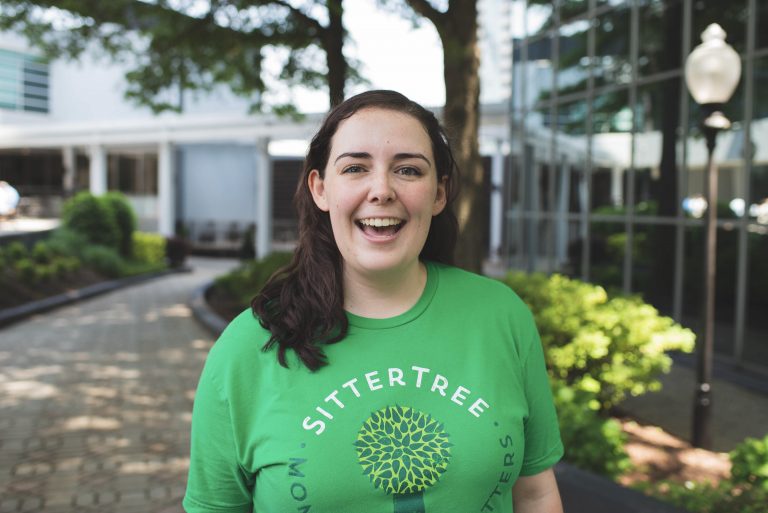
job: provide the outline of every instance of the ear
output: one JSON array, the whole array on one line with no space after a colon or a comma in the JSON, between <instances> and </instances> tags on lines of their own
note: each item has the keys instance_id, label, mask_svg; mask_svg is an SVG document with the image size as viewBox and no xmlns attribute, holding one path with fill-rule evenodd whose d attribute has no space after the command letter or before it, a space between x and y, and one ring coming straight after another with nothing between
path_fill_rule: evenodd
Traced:
<instances>
[{"instance_id":1,"label":"ear","mask_svg":"<svg viewBox=\"0 0 768 513\"><path fill-rule=\"evenodd\" d=\"M307 181L308 187L311 193L316 206L321 210L326 212L329 211L328 202L325 194L324 185L324 181L317 169L313 169L308 176Z\"/></svg>"},{"instance_id":2,"label":"ear","mask_svg":"<svg viewBox=\"0 0 768 513\"><path fill-rule=\"evenodd\" d=\"M448 177L444 176L439 180L437 190L435 201L433 205L432 215L435 216L441 213L445 207L447 202L447 195L446 186Z\"/></svg>"}]
</instances>

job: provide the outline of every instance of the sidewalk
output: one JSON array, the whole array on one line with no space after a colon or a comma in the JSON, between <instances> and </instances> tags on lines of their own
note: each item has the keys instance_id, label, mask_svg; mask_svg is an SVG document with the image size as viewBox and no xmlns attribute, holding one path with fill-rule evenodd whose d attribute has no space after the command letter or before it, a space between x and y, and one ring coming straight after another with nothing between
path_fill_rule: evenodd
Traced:
<instances>
[{"instance_id":1,"label":"sidewalk","mask_svg":"<svg viewBox=\"0 0 768 513\"><path fill-rule=\"evenodd\" d=\"M195 288L234 265L233 261L192 259L193 273L170 275L39 315L0 330L0 512L91 513L181 513L180 501L185 489L192 399L202 365L214 338L193 319L186 303Z\"/></svg>"}]
</instances>

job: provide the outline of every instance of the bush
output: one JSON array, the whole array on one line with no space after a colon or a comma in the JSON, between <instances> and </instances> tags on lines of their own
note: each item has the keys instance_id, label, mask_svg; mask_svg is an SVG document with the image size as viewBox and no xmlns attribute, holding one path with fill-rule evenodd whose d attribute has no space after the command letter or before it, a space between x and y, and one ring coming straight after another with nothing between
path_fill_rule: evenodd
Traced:
<instances>
[{"instance_id":1,"label":"bush","mask_svg":"<svg viewBox=\"0 0 768 513\"><path fill-rule=\"evenodd\" d=\"M66 202L63 207L62 216L63 225L67 228L83 235L89 242L112 248L119 248L120 234L114 213L105 202L88 192L81 192Z\"/></svg>"},{"instance_id":2,"label":"bush","mask_svg":"<svg viewBox=\"0 0 768 513\"><path fill-rule=\"evenodd\" d=\"M23 282L30 283L37 281L37 276L35 264L30 258L25 257L19 259L14 262L14 270Z\"/></svg>"},{"instance_id":3,"label":"bush","mask_svg":"<svg viewBox=\"0 0 768 513\"><path fill-rule=\"evenodd\" d=\"M768 513L768 492L760 488L754 487L738 487L728 480L724 480L716 485L708 482L692 482L680 483L668 481L656 483L644 483L637 486L637 488L647 494L674 505L692 513Z\"/></svg>"},{"instance_id":4,"label":"bush","mask_svg":"<svg viewBox=\"0 0 768 513\"><path fill-rule=\"evenodd\" d=\"M262 260L246 262L238 268L224 276L220 277L215 281L217 290L236 300L244 308L249 305L252 298L263 286L271 275L278 269L289 263L292 257L292 253L278 252L269 255Z\"/></svg>"},{"instance_id":5,"label":"bush","mask_svg":"<svg viewBox=\"0 0 768 513\"><path fill-rule=\"evenodd\" d=\"M747 484L764 490L768 497L768 435L761 440L753 438L748 438L741 443L729 454L732 464L732 478L735 484Z\"/></svg>"},{"instance_id":6,"label":"bush","mask_svg":"<svg viewBox=\"0 0 768 513\"><path fill-rule=\"evenodd\" d=\"M18 241L14 241L7 246L4 252L5 257L7 261L12 263L25 258L28 256L28 251L25 245Z\"/></svg>"},{"instance_id":7,"label":"bush","mask_svg":"<svg viewBox=\"0 0 768 513\"><path fill-rule=\"evenodd\" d=\"M555 382L568 386L594 400L597 411L605 412L625 398L627 394L636 395L661 388L656 376L671 368L671 358L665 353L676 350L689 352L693 349L695 337L691 331L675 324L671 318L660 316L656 309L635 297L620 297L608 298L604 288L557 275L548 276L538 273L529 275L513 271L504 280L529 306L534 314L545 350L549 371Z\"/></svg>"},{"instance_id":8,"label":"bush","mask_svg":"<svg viewBox=\"0 0 768 513\"><path fill-rule=\"evenodd\" d=\"M115 221L118 231L118 251L124 258L128 258L132 257L133 241L134 243L133 234L136 229L136 217L132 208L126 197L121 193L116 191L112 191L99 198L111 212L111 214Z\"/></svg>"},{"instance_id":9,"label":"bush","mask_svg":"<svg viewBox=\"0 0 768 513\"><path fill-rule=\"evenodd\" d=\"M84 247L81 256L83 262L86 266L103 275L110 277L117 277L123 274L123 268L124 264L122 259L115 249L97 245Z\"/></svg>"},{"instance_id":10,"label":"bush","mask_svg":"<svg viewBox=\"0 0 768 513\"><path fill-rule=\"evenodd\" d=\"M79 257L83 249L88 245L88 241L82 234L66 228L60 227L54 231L50 237L46 241L51 252L57 256L70 256Z\"/></svg>"},{"instance_id":11,"label":"bush","mask_svg":"<svg viewBox=\"0 0 768 513\"><path fill-rule=\"evenodd\" d=\"M41 264L48 264L53 260L54 256L53 252L47 243L43 241L40 241L35 244L31 253L32 258L36 263Z\"/></svg>"},{"instance_id":12,"label":"bush","mask_svg":"<svg viewBox=\"0 0 768 513\"><path fill-rule=\"evenodd\" d=\"M164 237L158 234L141 232L133 232L133 240L132 244L133 250L133 259L138 262L149 264L163 264L165 260L166 242Z\"/></svg>"},{"instance_id":13,"label":"bush","mask_svg":"<svg viewBox=\"0 0 768 513\"><path fill-rule=\"evenodd\" d=\"M589 397L577 397L580 392L562 385L555 389L554 397L561 428L561 435L565 450L564 459L582 469L603 475L614 479L630 468L631 462L624 448L626 437L618 421L601 417L596 411L584 406L590 402Z\"/></svg>"}]
</instances>

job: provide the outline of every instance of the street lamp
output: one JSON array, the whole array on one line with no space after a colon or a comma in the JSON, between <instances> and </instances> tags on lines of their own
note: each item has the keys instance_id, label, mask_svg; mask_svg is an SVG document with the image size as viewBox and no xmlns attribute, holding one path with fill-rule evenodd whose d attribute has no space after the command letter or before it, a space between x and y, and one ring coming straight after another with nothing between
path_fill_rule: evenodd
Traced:
<instances>
[{"instance_id":1,"label":"street lamp","mask_svg":"<svg viewBox=\"0 0 768 513\"><path fill-rule=\"evenodd\" d=\"M697 447L711 448L712 442L710 425L711 407L711 387L715 300L716 227L717 195L717 170L714 158L717 132L730 128L730 122L720 110L731 97L740 79L741 71L741 59L733 48L725 42L726 33L718 24L710 24L702 34L702 43L695 48L687 58L685 69L686 84L695 101L700 105L702 113L701 129L706 139L708 153L705 192L707 203L707 212L705 220L705 281L703 317L704 321L704 340L697 345L697 384L693 417L692 444Z\"/></svg>"}]
</instances>

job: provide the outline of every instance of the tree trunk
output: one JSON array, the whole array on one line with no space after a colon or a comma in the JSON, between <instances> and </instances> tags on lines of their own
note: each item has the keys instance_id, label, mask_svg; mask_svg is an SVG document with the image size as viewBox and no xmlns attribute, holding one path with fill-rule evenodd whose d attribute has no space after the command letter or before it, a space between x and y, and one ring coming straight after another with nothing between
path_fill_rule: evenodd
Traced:
<instances>
[{"instance_id":1,"label":"tree trunk","mask_svg":"<svg viewBox=\"0 0 768 513\"><path fill-rule=\"evenodd\" d=\"M393 494L394 513L425 513L425 508L423 496L423 491L411 494Z\"/></svg>"},{"instance_id":2,"label":"tree trunk","mask_svg":"<svg viewBox=\"0 0 768 513\"><path fill-rule=\"evenodd\" d=\"M327 58L330 107L333 107L341 103L344 99L344 88L347 75L347 63L343 53L344 30L342 17L343 13L342 0L328 0L329 24L324 34L323 40Z\"/></svg>"},{"instance_id":3,"label":"tree trunk","mask_svg":"<svg viewBox=\"0 0 768 513\"><path fill-rule=\"evenodd\" d=\"M442 24L437 27L442 43L444 55L444 75L446 94L443 121L451 141L454 153L460 172L460 194L455 207L459 222L459 237L456 254L456 263L463 268L479 272L485 255L484 235L488 228L489 207L483 200L482 196L484 175L479 152L479 97L480 91L479 68L479 48L477 38L477 7L475 1L453 1Z\"/></svg>"}]
</instances>

